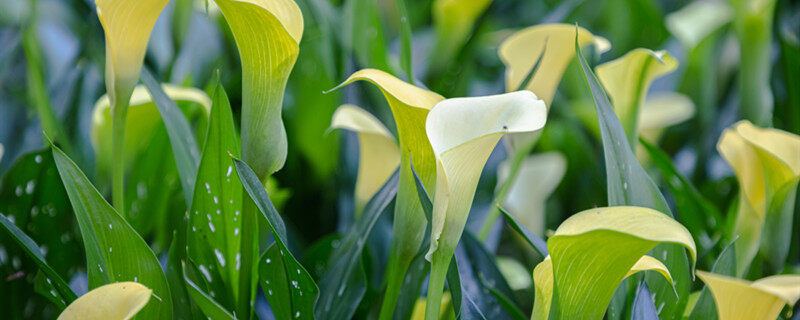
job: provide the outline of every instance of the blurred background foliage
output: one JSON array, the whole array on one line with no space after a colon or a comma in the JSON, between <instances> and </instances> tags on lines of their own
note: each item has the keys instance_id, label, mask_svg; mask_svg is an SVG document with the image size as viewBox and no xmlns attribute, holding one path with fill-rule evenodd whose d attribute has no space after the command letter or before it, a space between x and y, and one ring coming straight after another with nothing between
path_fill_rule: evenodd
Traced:
<instances>
[{"instance_id":1,"label":"blurred background foliage","mask_svg":"<svg viewBox=\"0 0 800 320\"><path fill-rule=\"evenodd\" d=\"M700 239L698 269L708 270L725 243L720 244L738 189L732 170L714 149L721 132L738 119L741 93L736 81L740 70L740 46L730 17L696 43L686 43L669 26L669 16L693 2L684 0L521 0L485 1L484 7L460 16L475 23L453 27L445 44L437 38L435 0L407 0L407 19L400 14L395 0L298 0L306 24L299 57L288 83L283 112L290 145L286 165L267 186L272 198L285 217L296 250L314 274L314 261L323 261L326 247L353 221L353 192L359 157L356 134L329 128L334 110L343 103L351 103L373 112L394 132L390 111L378 89L361 83L324 94L359 68L378 68L408 80L401 57L404 21L411 28L411 67L414 83L450 97L504 93L504 66L496 53L499 44L516 30L542 23L575 23L611 41L611 50L590 60L596 64L618 58L636 47L667 51L680 62L677 70L655 80L649 93L677 92L688 96L696 109L693 118L668 128L654 143L666 157L652 158L639 149L640 160L663 189L671 205L680 207L688 199L703 199L698 221L677 209L678 219L691 230L703 230L706 238ZM47 249L47 259L80 293L85 291L85 270L78 268L84 260L79 234L64 190L55 171L50 152L39 152L47 143L41 132L47 130L104 194L110 195L110 180L92 144L93 108L104 91L104 37L92 0L4 0L0 2L0 145L0 213L13 215L26 232ZM145 64L162 82L198 88L209 93L215 70L219 70L237 119L241 102L241 70L236 47L226 23L211 1L172 0L162 13L152 33ZM607 205L602 151L590 96L577 61L572 61L551 104L549 118L534 153L558 151L566 161L566 171L544 207L545 230L555 229L567 216L585 209ZM128 176L129 205L149 214L137 217L132 209L128 219L163 259L175 221L186 210L164 125L157 122L135 155ZM778 0L776 6L769 49L769 84L774 104L771 122L774 127L800 135L800 5L796 1ZM36 266L4 234L0 234L0 310L10 318L52 318L56 310L35 292ZM467 227L477 235L490 208L500 163L507 156L504 148L496 148L484 171ZM507 263L509 256L525 262L528 276L537 259L497 222L488 236L487 248L502 257L501 270L518 267ZM385 215L372 234L366 254L376 263L366 265L372 279L380 279L391 241L391 217ZM199 109L190 102L178 101L199 131L205 130L204 117L191 116ZM800 237L793 236L787 264L797 270L800 259ZM531 297L530 283L515 290L522 297ZM800 228L800 205L795 205L794 231ZM379 292L380 280L370 281L371 290ZM688 191L682 177L697 188Z\"/></svg>"}]
</instances>

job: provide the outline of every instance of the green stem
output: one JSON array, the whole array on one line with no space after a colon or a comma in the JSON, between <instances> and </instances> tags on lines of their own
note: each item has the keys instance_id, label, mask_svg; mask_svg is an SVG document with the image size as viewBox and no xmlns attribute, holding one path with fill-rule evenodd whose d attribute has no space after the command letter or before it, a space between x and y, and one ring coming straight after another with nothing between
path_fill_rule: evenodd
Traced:
<instances>
[{"instance_id":1,"label":"green stem","mask_svg":"<svg viewBox=\"0 0 800 320\"><path fill-rule=\"evenodd\" d=\"M254 271L257 267L257 258L258 252L257 247L258 232L256 215L261 213L251 198L245 193L243 197L241 243L240 247L241 259L241 267L239 277L239 281L238 304L237 309L242 319L251 319L252 313L252 298L254 297L257 284L257 278L253 278ZM266 177L263 181L267 181Z\"/></svg>"},{"instance_id":2,"label":"green stem","mask_svg":"<svg viewBox=\"0 0 800 320\"><path fill-rule=\"evenodd\" d=\"M428 289L428 294L426 298L426 303L425 320L439 320L439 313L441 306L441 301L444 289L444 286L448 269L452 256L453 250L442 250L446 248L440 247L432 256L431 272Z\"/></svg>"},{"instance_id":3,"label":"green stem","mask_svg":"<svg viewBox=\"0 0 800 320\"><path fill-rule=\"evenodd\" d=\"M129 98L121 98L119 94L113 102L111 109L112 117L112 198L113 206L121 216L125 217L124 181L125 169L124 145L126 125L126 117Z\"/></svg>"},{"instance_id":4,"label":"green stem","mask_svg":"<svg viewBox=\"0 0 800 320\"><path fill-rule=\"evenodd\" d=\"M405 278L409 265L407 259L401 259L399 254L393 254L397 251L393 251L388 263L387 276L388 277L387 286L379 316L379 320L391 320L393 317L397 303Z\"/></svg>"},{"instance_id":5,"label":"green stem","mask_svg":"<svg viewBox=\"0 0 800 320\"><path fill-rule=\"evenodd\" d=\"M760 126L769 126L772 121L773 98L770 88L770 75L771 71L770 48L772 37L772 26L774 7L774 2L752 11L748 8L739 8L735 23L736 29L739 39L741 56L740 61L739 83L740 89L740 116Z\"/></svg>"},{"instance_id":6,"label":"green stem","mask_svg":"<svg viewBox=\"0 0 800 320\"><path fill-rule=\"evenodd\" d=\"M538 139L532 139L528 144L514 151L512 163L510 171L506 179L497 192L494 199L494 203L502 203L507 195L517 175L523 161L535 146ZM492 205L490 210L479 234L479 238L482 242L486 240L493 225L500 215L500 212L497 206Z\"/></svg>"}]
</instances>

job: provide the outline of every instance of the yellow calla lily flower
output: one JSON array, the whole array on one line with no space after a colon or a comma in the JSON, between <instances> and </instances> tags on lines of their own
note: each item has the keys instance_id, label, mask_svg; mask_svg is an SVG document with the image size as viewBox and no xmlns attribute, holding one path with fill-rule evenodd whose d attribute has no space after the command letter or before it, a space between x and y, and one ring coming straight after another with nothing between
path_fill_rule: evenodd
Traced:
<instances>
[{"instance_id":1,"label":"yellow calla lily flower","mask_svg":"<svg viewBox=\"0 0 800 320\"><path fill-rule=\"evenodd\" d=\"M556 188L566 172L567 164L566 159L560 152L550 152L542 154L529 156L524 159L503 203L503 207L517 218L517 220L535 234L543 237L545 228L545 202ZM507 159L498 167L498 186L502 185L508 177L511 170L511 159Z\"/></svg>"},{"instance_id":2,"label":"yellow calla lily flower","mask_svg":"<svg viewBox=\"0 0 800 320\"><path fill-rule=\"evenodd\" d=\"M350 130L358 134L359 144L359 165L355 191L356 217L360 214L366 204L388 179L400 164L400 151L393 136L380 121L368 112L353 105L346 104L339 107L333 114L331 128Z\"/></svg>"},{"instance_id":3,"label":"yellow calla lily flower","mask_svg":"<svg viewBox=\"0 0 800 320\"><path fill-rule=\"evenodd\" d=\"M387 288L381 312L381 319L386 319L392 316L404 277L411 261L419 249L425 235L426 221L416 188L416 183L411 168L412 164L426 189L432 192L436 182L436 171L435 158L425 130L425 121L431 108L444 98L434 92L411 85L383 71L372 69L364 69L354 73L334 90L355 81L367 81L377 86L385 97L393 114L398 133L400 152L400 160L399 187L396 200L393 226L394 236L387 272Z\"/></svg>"},{"instance_id":4,"label":"yellow calla lily flower","mask_svg":"<svg viewBox=\"0 0 800 320\"><path fill-rule=\"evenodd\" d=\"M129 165L138 154L147 147L154 131L162 121L161 115L153 102L149 92L144 85L136 86L130 98L126 121L127 125L135 126L136 130L127 130L124 137L125 157L124 163ZM112 106L111 95L106 93L95 104L92 115L92 125L90 133L91 142L96 154L99 169L103 172L111 169L112 157L112 117L111 110ZM195 88L180 87L168 84L162 84L162 89L171 99L177 102L192 102L178 104L186 114L198 114L204 119L208 116L211 106L211 100L206 93Z\"/></svg>"},{"instance_id":5,"label":"yellow calla lily flower","mask_svg":"<svg viewBox=\"0 0 800 320\"><path fill-rule=\"evenodd\" d=\"M707 286L713 295L720 320L757 319L776 319L785 305L793 306L800 297L800 275L780 275L763 278L754 282L698 270L696 274Z\"/></svg>"},{"instance_id":6,"label":"yellow calla lily flower","mask_svg":"<svg viewBox=\"0 0 800 320\"><path fill-rule=\"evenodd\" d=\"M669 216L650 208L626 206L587 209L572 216L563 222L547 242L552 261L552 267L545 265L537 266L534 272L534 280L537 292L537 300L541 292L542 302L535 302L533 319L546 319L551 313L548 300L549 292L558 297L558 304L552 312L559 319L602 319L614 293L622 280L633 273L644 270L657 270L671 282L669 272L661 262L645 254L659 244L664 243L678 244L689 250L693 265L696 260L696 247L692 237L687 229Z\"/></svg>"},{"instance_id":7,"label":"yellow calla lily flower","mask_svg":"<svg viewBox=\"0 0 800 320\"><path fill-rule=\"evenodd\" d=\"M152 290L136 282L119 282L101 286L87 293L74 301L59 315L58 320L125 320L130 319L143 308L148 302L152 294Z\"/></svg>"},{"instance_id":8,"label":"yellow calla lily flower","mask_svg":"<svg viewBox=\"0 0 800 320\"><path fill-rule=\"evenodd\" d=\"M667 92L665 93L656 93L647 97L639 114L637 129L640 135L645 139L652 142L656 142L665 128L681 123L693 117L695 112L695 107L693 102L685 95L674 92Z\"/></svg>"},{"instance_id":9,"label":"yellow calla lily flower","mask_svg":"<svg viewBox=\"0 0 800 320\"><path fill-rule=\"evenodd\" d=\"M534 268L533 276L535 285L534 307L531 320L548 320L552 300L553 288L553 275L552 260L549 254L545 259ZM670 272L662 262L648 255L644 255L634 264L626 274L623 279L639 272L650 271L655 271L662 275L665 279L671 283L673 282Z\"/></svg>"},{"instance_id":10,"label":"yellow calla lily flower","mask_svg":"<svg viewBox=\"0 0 800 320\"><path fill-rule=\"evenodd\" d=\"M524 89L534 92L549 108L557 87L567 66L574 56L576 26L569 24L543 24L526 28L513 34L500 44L498 51L501 61L506 65L505 82L507 92L516 91L536 63L537 57L541 57L540 67ZM593 43L598 53L602 53L610 50L610 44L606 39L591 34L588 30L578 27L578 44L583 46Z\"/></svg>"},{"instance_id":11,"label":"yellow calla lily flower","mask_svg":"<svg viewBox=\"0 0 800 320\"><path fill-rule=\"evenodd\" d=\"M800 174L800 137L781 130L759 128L747 121L741 121L724 131L716 147L720 153L732 167L740 184L739 203L733 232L740 237L736 244L737 274L742 275L746 272L752 260L760 249L772 267L780 269L787 254L791 232L794 198Z\"/></svg>"},{"instance_id":12,"label":"yellow calla lily flower","mask_svg":"<svg viewBox=\"0 0 800 320\"><path fill-rule=\"evenodd\" d=\"M677 60L665 51L654 51L640 48L632 50L620 58L607 62L596 67L596 73L598 78L607 91L616 112L628 136L631 145L637 145L636 131L640 110L640 106L644 103L646 95L652 81L656 78L677 69L678 64Z\"/></svg>"},{"instance_id":13,"label":"yellow calla lily flower","mask_svg":"<svg viewBox=\"0 0 800 320\"><path fill-rule=\"evenodd\" d=\"M710 34L732 20L733 16L733 11L730 5L721 0L708 0L706 1L698 1L692 2L679 10L667 15L665 19L665 23L670 32L674 36L689 50L693 49L704 39Z\"/></svg>"},{"instance_id":14,"label":"yellow calla lily flower","mask_svg":"<svg viewBox=\"0 0 800 320\"><path fill-rule=\"evenodd\" d=\"M230 27L238 48L242 66L242 117L241 132L243 160L247 162L262 181L266 182L266 177L282 168L286 160L287 146L286 132L281 117L281 113L284 91L288 78L297 58L304 27L302 13L294 0L215 0L215 1Z\"/></svg>"},{"instance_id":15,"label":"yellow calla lily flower","mask_svg":"<svg viewBox=\"0 0 800 320\"><path fill-rule=\"evenodd\" d=\"M438 103L431 111L426 121L426 131L436 158L437 174L431 234L431 245L426 257L432 264L428 299L428 306L439 304L444 283L444 278L453 253L463 231L481 172L490 154L503 135L507 133L528 132L540 129L545 125L547 112L544 102L540 100L531 91L519 91L505 94L481 97L448 99ZM437 318L436 310L429 307L427 319Z\"/></svg>"},{"instance_id":16,"label":"yellow calla lily flower","mask_svg":"<svg viewBox=\"0 0 800 320\"><path fill-rule=\"evenodd\" d=\"M150 35L158 17L169 0L146 0L130 1L108 0L96 0L97 14L105 31L106 49L106 64L105 77L107 90L114 107L125 108L126 104L138 81Z\"/></svg>"}]
</instances>

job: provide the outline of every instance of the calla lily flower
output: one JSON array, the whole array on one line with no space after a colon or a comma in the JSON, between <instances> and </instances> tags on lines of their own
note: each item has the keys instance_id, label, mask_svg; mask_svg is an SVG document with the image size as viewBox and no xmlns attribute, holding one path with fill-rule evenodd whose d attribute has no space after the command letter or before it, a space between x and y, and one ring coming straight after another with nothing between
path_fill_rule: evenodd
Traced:
<instances>
[{"instance_id":1,"label":"calla lily flower","mask_svg":"<svg viewBox=\"0 0 800 320\"><path fill-rule=\"evenodd\" d=\"M505 209L516 217L518 221L535 234L539 236L544 236L545 224L545 203L547 199L557 187L566 172L567 164L565 157L560 152L551 152L542 154L529 156L524 159L503 203ZM504 184L511 170L511 161L505 160L498 169L498 186Z\"/></svg>"},{"instance_id":2,"label":"calla lily flower","mask_svg":"<svg viewBox=\"0 0 800 320\"><path fill-rule=\"evenodd\" d=\"M162 121L161 115L153 102L149 92L145 86L141 85L134 89L130 98L126 121L126 126L135 128L135 130L127 130L124 137L125 153L125 163L130 165L135 157L148 146L153 133ZM112 116L111 111L112 105L111 94L106 94L97 101L93 109L90 139L96 153L98 165L102 172L110 170L112 161ZM163 83L162 87L165 93L173 100L177 102L192 102L177 104L183 108L184 113L192 117L199 117L201 123L206 121L211 107L211 100L205 92L194 88L180 87Z\"/></svg>"},{"instance_id":3,"label":"calla lily flower","mask_svg":"<svg viewBox=\"0 0 800 320\"><path fill-rule=\"evenodd\" d=\"M793 210L797 186L800 179L800 137L780 130L759 128L747 121L741 121L724 131L716 147L720 153L733 168L740 185L738 208L733 233L740 237L736 244L737 274L744 275L759 249L768 263L777 271L781 269L788 251L792 230Z\"/></svg>"},{"instance_id":4,"label":"calla lily flower","mask_svg":"<svg viewBox=\"0 0 800 320\"><path fill-rule=\"evenodd\" d=\"M576 26L568 24L543 24L526 28L513 34L500 44L498 51L500 58L506 67L505 80L507 92L516 91L523 82L538 60L541 60L539 67L524 89L534 92L549 108L556 90L566 68L574 56L575 50L575 34ZM604 38L591 34L588 30L578 27L578 43L582 47L593 43L597 52L602 53L610 50L610 43Z\"/></svg>"},{"instance_id":5,"label":"calla lily flower","mask_svg":"<svg viewBox=\"0 0 800 320\"><path fill-rule=\"evenodd\" d=\"M59 315L58 320L125 320L130 319L140 311L148 302L152 294L152 290L136 282L119 282L101 286L87 293L74 301Z\"/></svg>"},{"instance_id":6,"label":"calla lily flower","mask_svg":"<svg viewBox=\"0 0 800 320\"><path fill-rule=\"evenodd\" d=\"M376 118L368 112L353 105L346 104L339 107L333 114L331 128L350 130L358 134L359 144L359 165L355 191L356 216L362 211L366 204L372 197L390 177L400 164L400 152L395 139L386 127Z\"/></svg>"},{"instance_id":7,"label":"calla lily flower","mask_svg":"<svg viewBox=\"0 0 800 320\"><path fill-rule=\"evenodd\" d=\"M284 91L288 78L297 58L304 27L302 13L294 0L217 0L215 1L230 27L238 48L243 70L242 95L242 116L241 133L243 160L247 162L262 181L266 182L267 177L282 168L286 160L287 146L286 132L281 117L281 113Z\"/></svg>"},{"instance_id":8,"label":"calla lily flower","mask_svg":"<svg viewBox=\"0 0 800 320\"><path fill-rule=\"evenodd\" d=\"M536 265L533 274L535 285L535 292L533 312L531 320L547 320L549 316L552 301L553 287L553 267L551 257L548 255L542 262ZM654 271L659 273L668 281L673 284L673 279L667 267L657 259L647 255L643 255L639 259L624 276L623 280L639 272L650 271Z\"/></svg>"},{"instance_id":9,"label":"calla lily flower","mask_svg":"<svg viewBox=\"0 0 800 320\"><path fill-rule=\"evenodd\" d=\"M610 50L610 43L604 38L591 34L588 30L568 24L543 24L526 28L511 35L500 44L498 51L501 60L506 67L505 78L506 91L529 90L542 99L549 110L553 97L567 66L574 56L576 32L579 45L583 46L594 44L596 52L601 53ZM538 136L536 133L523 133L512 135L511 147L521 152L529 153L529 150L521 150L527 147L532 148ZM520 88L538 61L539 66L524 88Z\"/></svg>"},{"instance_id":10,"label":"calla lily flower","mask_svg":"<svg viewBox=\"0 0 800 320\"><path fill-rule=\"evenodd\" d=\"M693 102L686 96L682 94L673 92L667 92L663 93L656 93L647 97L638 116L637 130L643 139L656 143L665 128L681 123L693 117L695 113L695 107Z\"/></svg>"},{"instance_id":11,"label":"calla lily flower","mask_svg":"<svg viewBox=\"0 0 800 320\"><path fill-rule=\"evenodd\" d=\"M661 262L645 254L660 243L671 243L681 245L688 249L691 255L693 265L696 260L696 246L690 233L685 227L667 215L652 209L641 207L620 206L591 209L575 214L562 223L547 243L552 261L546 260L534 269L534 278L537 298L534 308L533 319L546 319L552 314L558 319L601 319L615 291L622 280L635 272L646 270L657 270L671 282L669 272ZM558 305L551 311L549 292L558 299Z\"/></svg>"},{"instance_id":12,"label":"calla lily flower","mask_svg":"<svg viewBox=\"0 0 800 320\"><path fill-rule=\"evenodd\" d=\"M644 102L651 83L654 79L676 69L678 65L677 61L665 51L654 51L640 48L631 51L616 60L610 61L596 67L597 77L608 93L615 110L627 134L631 145L637 145L637 132L640 109Z\"/></svg>"},{"instance_id":13,"label":"calla lily flower","mask_svg":"<svg viewBox=\"0 0 800 320\"><path fill-rule=\"evenodd\" d=\"M687 49L692 50L709 35L724 25L730 22L733 17L733 11L730 5L720 0L710 0L708 1L698 1L692 2L679 10L667 15L665 19L666 26L670 31Z\"/></svg>"},{"instance_id":14,"label":"calla lily flower","mask_svg":"<svg viewBox=\"0 0 800 320\"><path fill-rule=\"evenodd\" d=\"M409 84L385 72L374 69L364 69L353 74L335 89L359 80L367 81L376 85L383 93L393 114L398 133L400 154L399 188L396 200L393 229L394 233L393 246L387 270L387 288L381 313L381 319L391 318L402 283L410 263L422 243L427 223L417 192L415 179L411 168L412 164L426 189L433 190L436 182L436 168L435 157L425 130L425 121L430 109L445 98L435 93Z\"/></svg>"},{"instance_id":15,"label":"calla lily flower","mask_svg":"<svg viewBox=\"0 0 800 320\"><path fill-rule=\"evenodd\" d=\"M121 108L123 113L129 99L138 81L150 35L158 17L169 0L144 0L130 1L108 0L96 0L97 14L105 31L106 49L106 64L105 77L107 90L114 108Z\"/></svg>"},{"instance_id":16,"label":"calla lily flower","mask_svg":"<svg viewBox=\"0 0 800 320\"><path fill-rule=\"evenodd\" d=\"M793 306L800 297L800 275L780 275L763 278L754 282L698 270L696 274L707 286L713 295L720 320L771 319L777 319L785 305Z\"/></svg>"},{"instance_id":17,"label":"calla lily flower","mask_svg":"<svg viewBox=\"0 0 800 320\"><path fill-rule=\"evenodd\" d=\"M481 172L490 154L503 135L507 133L531 132L542 128L546 122L547 112L544 102L540 100L531 91L519 91L510 93L483 97L448 99L438 103L431 111L426 121L426 131L436 158L436 170L437 174L431 234L431 245L426 257L432 264L428 298L428 319L434 319L439 316L431 305L437 306L441 297L445 275L454 251L463 231Z\"/></svg>"}]
</instances>

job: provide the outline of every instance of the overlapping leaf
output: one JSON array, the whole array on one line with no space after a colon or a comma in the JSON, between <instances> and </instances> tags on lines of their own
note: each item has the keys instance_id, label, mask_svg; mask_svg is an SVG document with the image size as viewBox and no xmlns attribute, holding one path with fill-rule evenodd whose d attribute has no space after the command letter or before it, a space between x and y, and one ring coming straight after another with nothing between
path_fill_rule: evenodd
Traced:
<instances>
[{"instance_id":1,"label":"overlapping leaf","mask_svg":"<svg viewBox=\"0 0 800 320\"><path fill-rule=\"evenodd\" d=\"M104 199L75 164L58 147L52 146L53 154L58 170L68 194L80 228L86 251L89 288L93 289L105 284L123 281L132 281L141 283L151 289L161 300L150 303L140 312L141 316L154 319L172 319L172 303L168 284L157 259L146 243L131 227Z\"/></svg>"}]
</instances>

